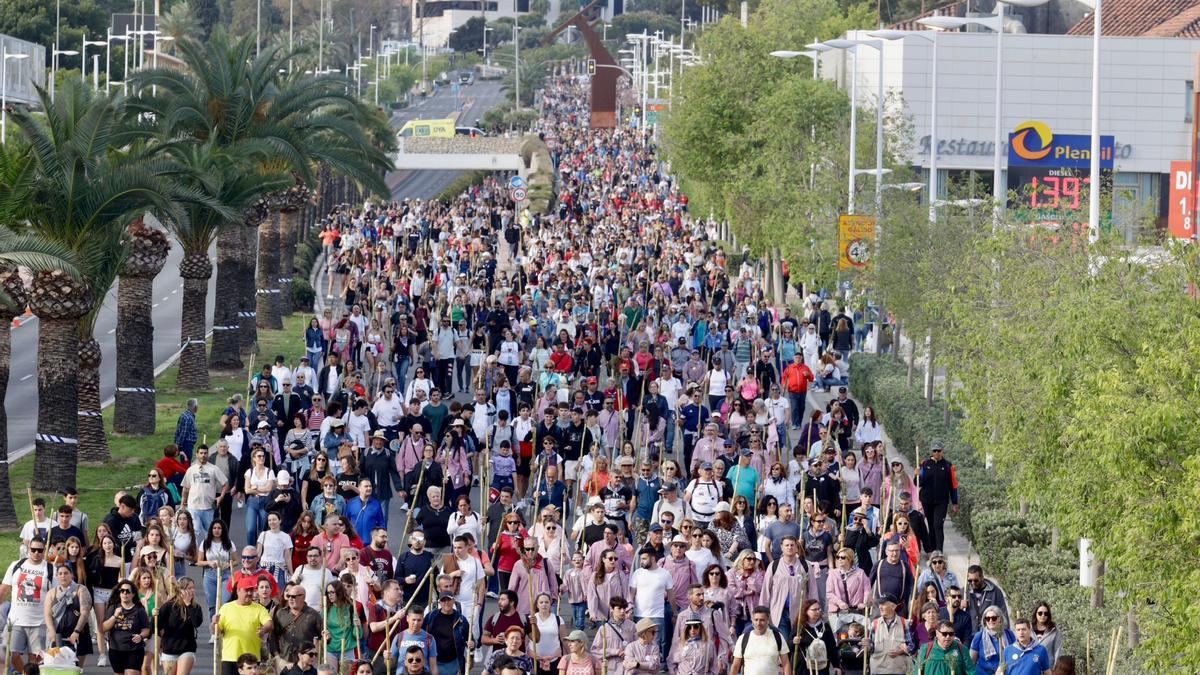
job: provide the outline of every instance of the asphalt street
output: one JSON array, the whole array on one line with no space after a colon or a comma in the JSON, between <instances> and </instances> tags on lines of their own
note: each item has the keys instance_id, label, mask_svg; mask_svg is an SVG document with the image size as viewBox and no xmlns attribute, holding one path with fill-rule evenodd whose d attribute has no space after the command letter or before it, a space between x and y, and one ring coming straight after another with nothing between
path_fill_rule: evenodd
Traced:
<instances>
[{"instance_id":1,"label":"asphalt street","mask_svg":"<svg viewBox=\"0 0 1200 675\"><path fill-rule=\"evenodd\" d=\"M483 117L484 113L504 100L504 94L499 81L490 81L477 80L474 84L458 88L457 97L453 86L443 87L434 95L408 109L400 110L392 119L393 125L398 129L406 122L412 119L437 119L449 117L460 105L464 107L458 117L460 126L475 126L477 121ZM462 173L457 171L397 171L387 174L387 182L392 191L393 199L415 198L428 199L436 197Z\"/></svg>"},{"instance_id":2,"label":"asphalt street","mask_svg":"<svg viewBox=\"0 0 1200 675\"><path fill-rule=\"evenodd\" d=\"M36 361L37 355L38 319L34 317L19 318L20 326L12 327L12 353L9 384L5 400L8 423L9 460L13 461L33 451L37 422L38 402ZM156 367L161 367L173 360L180 347L183 282L178 272L183 250L172 240L172 247L166 264L154 282L153 322L154 326L154 356ZM101 401L108 402L114 394L116 365L117 283L106 297L96 323L95 336L101 346L103 357L101 368ZM211 329L211 311L215 295L215 276L210 281L208 303L210 314L207 325Z\"/></svg>"}]
</instances>

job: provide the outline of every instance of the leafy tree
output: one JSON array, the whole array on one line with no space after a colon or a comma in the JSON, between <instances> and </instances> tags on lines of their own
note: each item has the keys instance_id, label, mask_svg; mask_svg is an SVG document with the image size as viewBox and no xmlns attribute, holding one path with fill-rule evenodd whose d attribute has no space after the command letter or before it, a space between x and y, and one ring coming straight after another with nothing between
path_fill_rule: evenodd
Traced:
<instances>
[{"instance_id":1,"label":"leafy tree","mask_svg":"<svg viewBox=\"0 0 1200 675\"><path fill-rule=\"evenodd\" d=\"M624 35L634 33L640 34L644 32L651 34L661 31L667 36L678 36L680 24L677 13L674 18L657 12L644 11L642 12L631 12L615 17L607 31L610 40L622 40Z\"/></svg>"},{"instance_id":2,"label":"leafy tree","mask_svg":"<svg viewBox=\"0 0 1200 675\"><path fill-rule=\"evenodd\" d=\"M464 52L471 52L483 48L485 20L481 17L472 17L450 34L448 41L448 46L455 51ZM494 35L489 37L489 45L496 39Z\"/></svg>"}]
</instances>

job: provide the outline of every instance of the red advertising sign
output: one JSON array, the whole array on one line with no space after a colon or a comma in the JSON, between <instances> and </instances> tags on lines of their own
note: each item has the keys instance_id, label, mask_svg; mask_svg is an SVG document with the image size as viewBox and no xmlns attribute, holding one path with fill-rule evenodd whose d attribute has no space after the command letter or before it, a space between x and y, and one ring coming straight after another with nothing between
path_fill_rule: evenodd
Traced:
<instances>
[{"instance_id":1,"label":"red advertising sign","mask_svg":"<svg viewBox=\"0 0 1200 675\"><path fill-rule=\"evenodd\" d=\"M1192 239L1195 235L1196 230L1195 213L1195 203L1192 186L1193 182L1189 161L1172 161L1170 168L1170 180L1168 222L1168 231L1170 235L1177 238Z\"/></svg>"}]
</instances>

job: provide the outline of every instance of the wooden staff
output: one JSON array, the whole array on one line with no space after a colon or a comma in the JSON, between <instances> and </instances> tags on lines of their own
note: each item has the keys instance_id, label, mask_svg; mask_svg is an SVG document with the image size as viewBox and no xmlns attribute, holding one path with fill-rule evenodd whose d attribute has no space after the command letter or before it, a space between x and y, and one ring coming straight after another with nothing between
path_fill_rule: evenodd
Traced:
<instances>
[{"instance_id":1,"label":"wooden staff","mask_svg":"<svg viewBox=\"0 0 1200 675\"><path fill-rule=\"evenodd\" d=\"M28 503L31 516L31 520L33 524L33 533L35 537L37 535L38 525L34 509L33 498L33 494L31 486L27 486L27 491Z\"/></svg>"},{"instance_id":2,"label":"wooden staff","mask_svg":"<svg viewBox=\"0 0 1200 675\"><path fill-rule=\"evenodd\" d=\"M426 469L423 456L423 446L420 460L421 468L418 481L410 502L405 524L402 531L401 541L405 541L408 531L413 519L413 513L415 509L416 502L420 493Z\"/></svg>"},{"instance_id":3,"label":"wooden staff","mask_svg":"<svg viewBox=\"0 0 1200 675\"><path fill-rule=\"evenodd\" d=\"M154 640L153 655L153 662L152 671L154 675L158 675L160 654L159 623L160 596L159 595L159 580L157 575L153 575L154 579L154 600L155 606L153 614L153 632L152 639Z\"/></svg>"},{"instance_id":4,"label":"wooden staff","mask_svg":"<svg viewBox=\"0 0 1200 675\"><path fill-rule=\"evenodd\" d=\"M1120 623L1113 633L1113 637L1106 665L1105 675L1113 675L1115 671L1117 658L1119 654L1119 642L1123 626Z\"/></svg>"},{"instance_id":5,"label":"wooden staff","mask_svg":"<svg viewBox=\"0 0 1200 675\"><path fill-rule=\"evenodd\" d=\"M418 595L414 592L411 598L406 602L394 616L404 616ZM372 657L371 661L373 664L380 654L389 643L391 641L386 639L377 649ZM434 568L432 564L425 574L417 583L414 587L419 588L429 578ZM390 630L390 624L386 627Z\"/></svg>"},{"instance_id":6,"label":"wooden staff","mask_svg":"<svg viewBox=\"0 0 1200 675\"><path fill-rule=\"evenodd\" d=\"M214 601L214 606L215 610L213 619L217 619L216 615L220 610L222 603L221 601L222 595L221 565L218 559L216 562L216 589ZM214 646L212 658L213 664L213 673L218 673L218 655L220 651L220 645L218 641L214 640ZM219 636L214 629L214 638L219 639Z\"/></svg>"},{"instance_id":7,"label":"wooden staff","mask_svg":"<svg viewBox=\"0 0 1200 675\"><path fill-rule=\"evenodd\" d=\"M252 352L248 361L248 375L246 389L247 392L253 392L253 381L254 369L255 353Z\"/></svg>"},{"instance_id":8,"label":"wooden staff","mask_svg":"<svg viewBox=\"0 0 1200 675\"><path fill-rule=\"evenodd\" d=\"M6 629L6 646L4 666L4 672L7 673L10 671L11 658L12 654L12 637L13 625L12 621L8 621Z\"/></svg>"},{"instance_id":9,"label":"wooden staff","mask_svg":"<svg viewBox=\"0 0 1200 675\"><path fill-rule=\"evenodd\" d=\"M327 587L329 580L327 573L326 558L332 549L332 543L326 541L325 550L321 556L321 599L322 605L321 609L323 630L322 629L321 652L321 662L327 661L327 641L324 636L328 629L328 612Z\"/></svg>"}]
</instances>

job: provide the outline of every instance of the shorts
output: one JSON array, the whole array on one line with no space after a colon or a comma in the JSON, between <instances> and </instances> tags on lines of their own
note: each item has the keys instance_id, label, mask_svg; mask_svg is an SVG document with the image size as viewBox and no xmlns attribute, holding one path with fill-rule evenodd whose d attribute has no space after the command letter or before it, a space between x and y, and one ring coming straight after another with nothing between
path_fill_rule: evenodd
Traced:
<instances>
[{"instance_id":1,"label":"shorts","mask_svg":"<svg viewBox=\"0 0 1200 675\"><path fill-rule=\"evenodd\" d=\"M93 603L102 603L107 604L111 597L112 589L103 589L97 588L93 590Z\"/></svg>"},{"instance_id":2,"label":"shorts","mask_svg":"<svg viewBox=\"0 0 1200 675\"><path fill-rule=\"evenodd\" d=\"M114 673L121 674L128 670L141 670L145 656L145 649L139 649L128 651L115 649L110 646L108 650L108 655L111 667Z\"/></svg>"},{"instance_id":3,"label":"shorts","mask_svg":"<svg viewBox=\"0 0 1200 675\"><path fill-rule=\"evenodd\" d=\"M46 626L30 626L12 625L10 648L14 652L34 654L46 650Z\"/></svg>"},{"instance_id":4,"label":"shorts","mask_svg":"<svg viewBox=\"0 0 1200 675\"><path fill-rule=\"evenodd\" d=\"M531 476L531 458L517 457L515 474L526 477Z\"/></svg>"},{"instance_id":5,"label":"shorts","mask_svg":"<svg viewBox=\"0 0 1200 675\"><path fill-rule=\"evenodd\" d=\"M564 463L564 479L573 481L577 479L577 471L579 462L576 460L566 460Z\"/></svg>"},{"instance_id":6,"label":"shorts","mask_svg":"<svg viewBox=\"0 0 1200 675\"><path fill-rule=\"evenodd\" d=\"M173 663L181 659L186 657L195 661L196 656L195 652L186 652L179 654L169 654L164 652L160 654L161 660L165 663Z\"/></svg>"}]
</instances>

